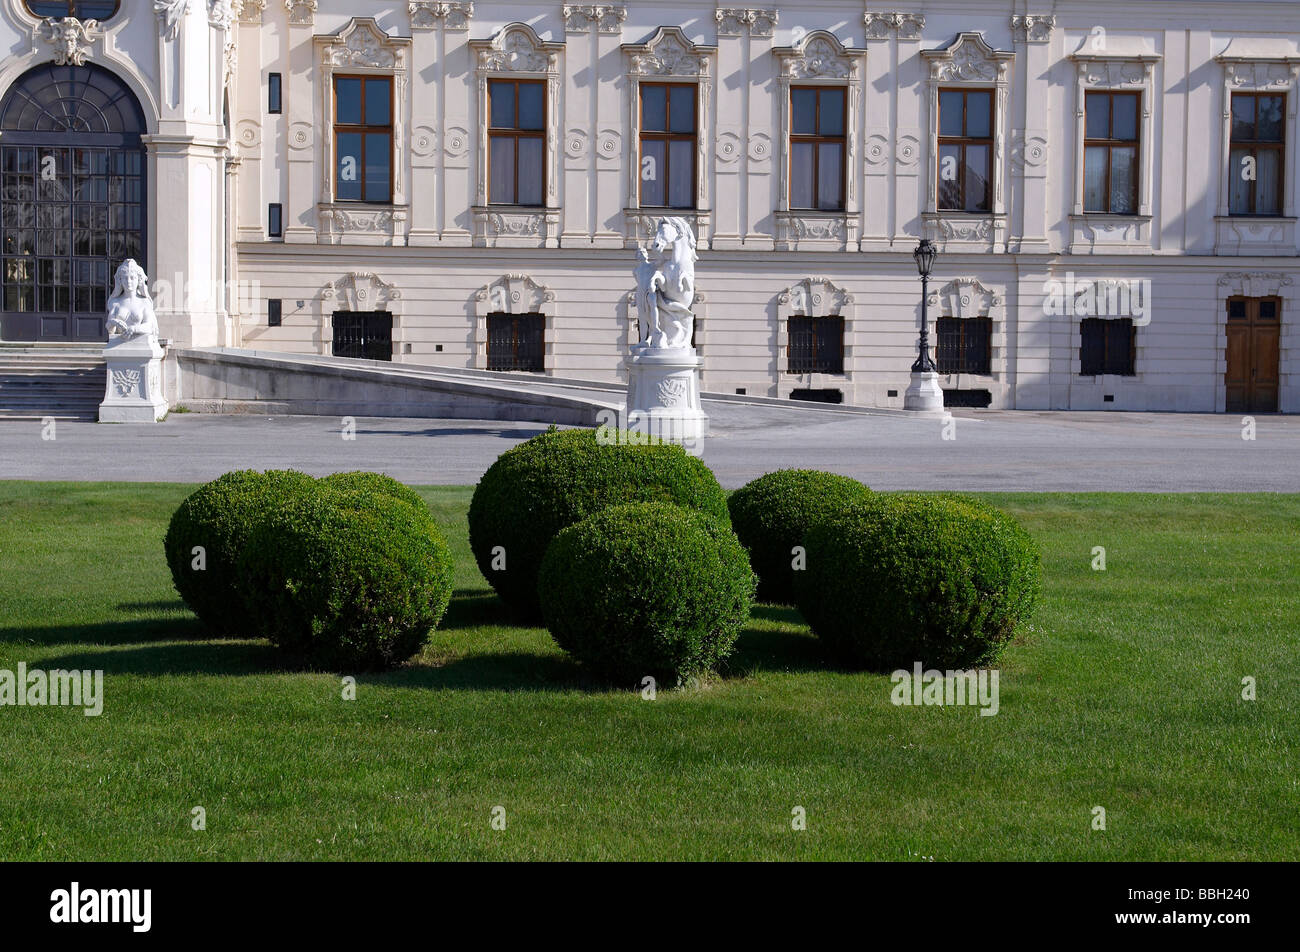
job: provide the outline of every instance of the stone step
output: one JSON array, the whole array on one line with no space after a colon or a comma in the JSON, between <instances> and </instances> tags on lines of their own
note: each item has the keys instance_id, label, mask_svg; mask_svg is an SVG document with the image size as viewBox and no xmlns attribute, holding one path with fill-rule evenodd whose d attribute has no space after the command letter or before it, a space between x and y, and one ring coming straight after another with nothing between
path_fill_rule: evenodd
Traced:
<instances>
[{"instance_id":1,"label":"stone step","mask_svg":"<svg viewBox=\"0 0 1300 952\"><path fill-rule=\"evenodd\" d=\"M104 397L107 369L101 354L86 348L34 349L21 354L18 348L7 347L0 351L0 421L38 421L48 419L71 421L95 421L98 417L98 408Z\"/></svg>"}]
</instances>

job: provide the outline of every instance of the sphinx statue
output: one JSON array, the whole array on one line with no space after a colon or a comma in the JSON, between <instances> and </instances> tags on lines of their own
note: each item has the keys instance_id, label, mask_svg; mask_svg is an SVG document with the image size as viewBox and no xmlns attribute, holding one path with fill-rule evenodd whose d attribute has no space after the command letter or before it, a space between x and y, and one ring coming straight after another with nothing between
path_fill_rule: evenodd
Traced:
<instances>
[{"instance_id":1,"label":"sphinx statue","mask_svg":"<svg viewBox=\"0 0 1300 952\"><path fill-rule=\"evenodd\" d=\"M655 236L649 247L637 248L638 260L633 270L637 285L636 298L640 336L639 350L665 350L690 348L693 334L694 316L692 309L695 295L694 263L697 259L695 236L688 222L683 217L666 217L659 220Z\"/></svg>"},{"instance_id":2,"label":"sphinx statue","mask_svg":"<svg viewBox=\"0 0 1300 952\"><path fill-rule=\"evenodd\" d=\"M115 274L113 291L107 302L107 327L110 341L129 340L140 337L157 338L159 329L153 304L149 295L146 273L134 259L126 259L118 268Z\"/></svg>"}]
</instances>

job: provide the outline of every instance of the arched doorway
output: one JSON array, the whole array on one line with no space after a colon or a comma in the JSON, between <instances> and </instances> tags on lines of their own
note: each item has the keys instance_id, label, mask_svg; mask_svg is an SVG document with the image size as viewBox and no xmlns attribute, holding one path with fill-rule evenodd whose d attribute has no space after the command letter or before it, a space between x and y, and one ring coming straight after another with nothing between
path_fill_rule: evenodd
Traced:
<instances>
[{"instance_id":1,"label":"arched doorway","mask_svg":"<svg viewBox=\"0 0 1300 952\"><path fill-rule=\"evenodd\" d=\"M119 78L97 66L44 64L21 75L0 101L0 339L26 341L99 341L105 338L104 312L115 266L127 257L145 263L146 193L144 152L141 137L148 130L137 98Z\"/></svg>"}]
</instances>

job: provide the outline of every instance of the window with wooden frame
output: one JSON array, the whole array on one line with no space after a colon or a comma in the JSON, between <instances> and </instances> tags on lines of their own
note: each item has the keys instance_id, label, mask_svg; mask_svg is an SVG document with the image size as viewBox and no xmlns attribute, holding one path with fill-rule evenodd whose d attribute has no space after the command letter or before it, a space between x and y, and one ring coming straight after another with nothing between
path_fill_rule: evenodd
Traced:
<instances>
[{"instance_id":1,"label":"window with wooden frame","mask_svg":"<svg viewBox=\"0 0 1300 952\"><path fill-rule=\"evenodd\" d=\"M820 211L843 211L845 207L846 142L846 90L841 86L796 87L790 90L789 203L790 209L812 209Z\"/></svg>"},{"instance_id":2,"label":"window with wooden frame","mask_svg":"<svg viewBox=\"0 0 1300 952\"><path fill-rule=\"evenodd\" d=\"M989 89L939 89L937 179L937 209L943 211L988 212L992 207L992 169L994 114L994 91Z\"/></svg>"},{"instance_id":3,"label":"window with wooden frame","mask_svg":"<svg viewBox=\"0 0 1300 952\"><path fill-rule=\"evenodd\" d=\"M822 316L791 316L788 320L787 372L793 374L821 373L844 374L844 318L839 315Z\"/></svg>"},{"instance_id":4,"label":"window with wooden frame","mask_svg":"<svg viewBox=\"0 0 1300 952\"><path fill-rule=\"evenodd\" d=\"M1085 122L1083 208L1084 212L1116 214L1137 214L1139 209L1140 154L1139 125L1141 92L1100 92L1085 93Z\"/></svg>"},{"instance_id":5,"label":"window with wooden frame","mask_svg":"<svg viewBox=\"0 0 1300 952\"><path fill-rule=\"evenodd\" d=\"M393 82L391 77L359 76L335 76L334 83L335 200L374 203L391 203L393 179Z\"/></svg>"},{"instance_id":6,"label":"window with wooden frame","mask_svg":"<svg viewBox=\"0 0 1300 952\"><path fill-rule=\"evenodd\" d=\"M546 92L543 80L489 80L489 106L488 203L542 207L545 183L545 138Z\"/></svg>"},{"instance_id":7,"label":"window with wooden frame","mask_svg":"<svg viewBox=\"0 0 1300 952\"><path fill-rule=\"evenodd\" d=\"M964 374L989 375L991 371L991 357L990 348L992 321L990 317L972 317L968 318L940 317L936 324L936 361L938 372L942 374Z\"/></svg>"},{"instance_id":8,"label":"window with wooden frame","mask_svg":"<svg viewBox=\"0 0 1300 952\"><path fill-rule=\"evenodd\" d=\"M1286 95L1274 93L1233 92L1231 96L1231 114L1229 212L1233 216L1242 215L1276 216L1281 214L1285 166L1285 129Z\"/></svg>"},{"instance_id":9,"label":"window with wooden frame","mask_svg":"<svg viewBox=\"0 0 1300 952\"><path fill-rule=\"evenodd\" d=\"M697 122L696 118L697 86L693 84L640 83L640 206L691 209L696 206L696 178Z\"/></svg>"},{"instance_id":10,"label":"window with wooden frame","mask_svg":"<svg viewBox=\"0 0 1300 952\"><path fill-rule=\"evenodd\" d=\"M1136 328L1131 318L1114 319L1086 318L1080 322L1081 343L1080 354L1080 375L1086 376L1107 375L1135 376Z\"/></svg>"},{"instance_id":11,"label":"window with wooden frame","mask_svg":"<svg viewBox=\"0 0 1300 952\"><path fill-rule=\"evenodd\" d=\"M45 18L75 18L82 21L91 20L102 22L111 18L117 13L120 5L118 0L26 0L25 5L34 16Z\"/></svg>"}]
</instances>

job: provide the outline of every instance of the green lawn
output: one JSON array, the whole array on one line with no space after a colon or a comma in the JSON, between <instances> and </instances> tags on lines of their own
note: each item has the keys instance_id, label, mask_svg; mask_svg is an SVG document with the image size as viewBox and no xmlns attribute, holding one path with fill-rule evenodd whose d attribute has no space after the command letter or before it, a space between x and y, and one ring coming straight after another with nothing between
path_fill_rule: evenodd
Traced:
<instances>
[{"instance_id":1,"label":"green lawn","mask_svg":"<svg viewBox=\"0 0 1300 952\"><path fill-rule=\"evenodd\" d=\"M475 567L467 546L468 489L423 489L452 543L458 562L457 592L445 622L422 655L395 673L360 677L355 701L343 701L339 676L287 670L262 640L209 641L171 588L160 544L169 514L191 486L0 483L0 666L104 669L106 708L98 719L71 708L0 708L0 859L887 859L1300 859L1300 632L1300 496L1021 494L989 497L1024 521L1043 549L1045 593L1033 626L1002 660L1000 714L982 718L975 708L894 707L888 677L830 670L795 611L760 606L725 676L704 686L660 692L656 700L588 683L540 629L513 627ZM1258 700L1240 699L1244 676L1257 679ZM1092 547L1105 546L1107 571L1092 571ZM807 809L808 830L790 829L795 805ZM1091 830L1093 806L1107 809L1107 830ZM190 829L195 805L207 811L207 830ZM506 830L489 825L495 806L505 807Z\"/></svg>"}]
</instances>

